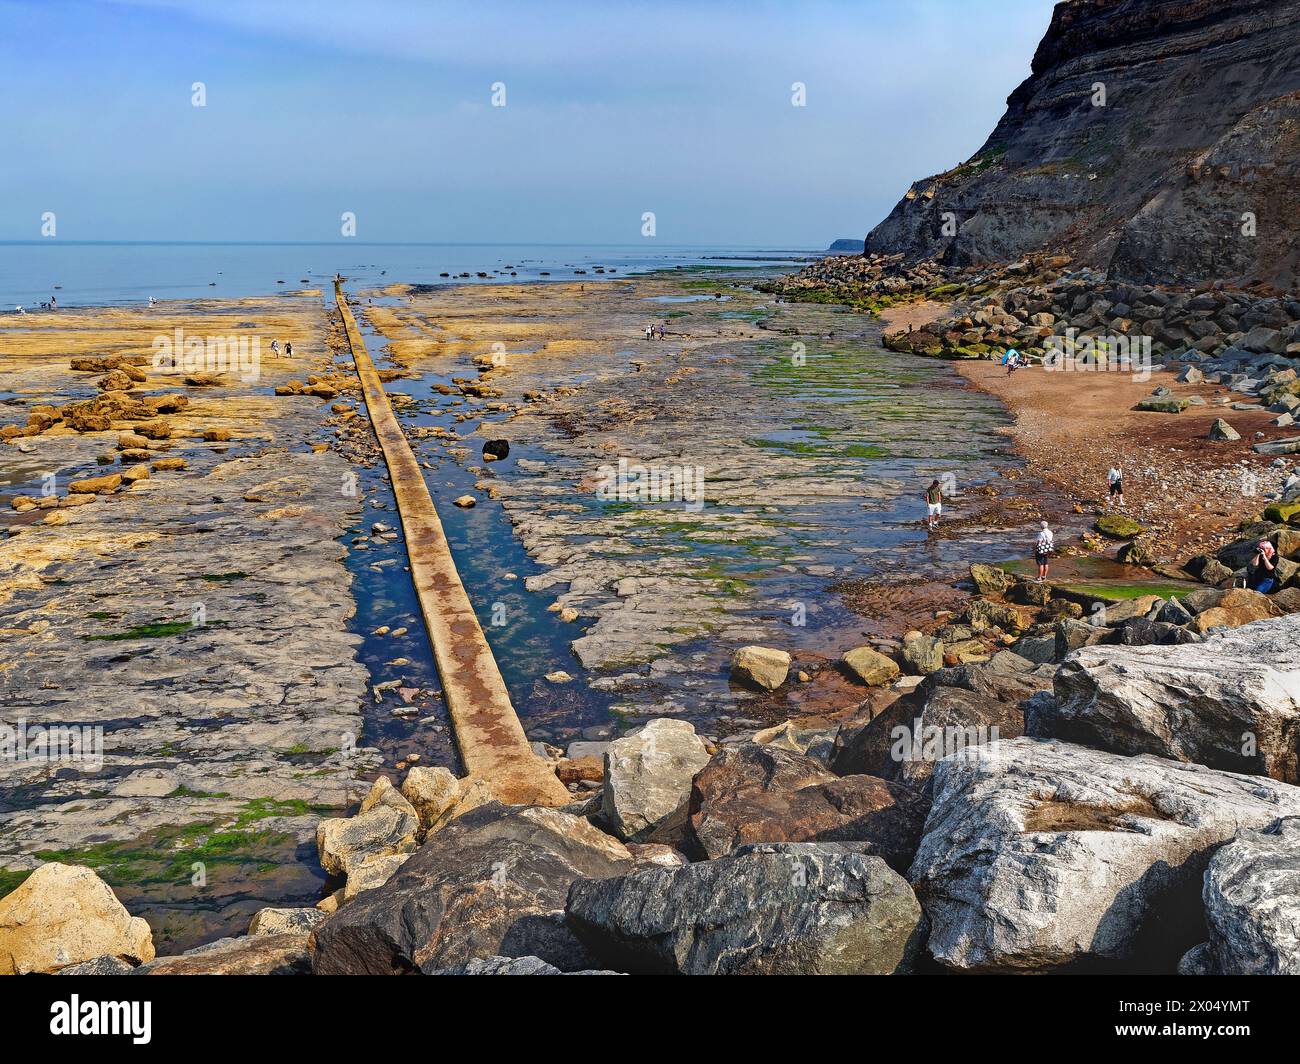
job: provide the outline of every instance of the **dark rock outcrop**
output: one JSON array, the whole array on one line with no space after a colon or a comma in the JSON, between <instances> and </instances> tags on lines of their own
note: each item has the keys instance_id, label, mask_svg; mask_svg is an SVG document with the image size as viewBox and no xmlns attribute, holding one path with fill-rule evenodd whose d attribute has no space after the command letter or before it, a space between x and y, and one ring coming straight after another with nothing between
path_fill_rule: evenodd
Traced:
<instances>
[{"instance_id":1,"label":"dark rock outcrop","mask_svg":"<svg viewBox=\"0 0 1300 1064\"><path fill-rule=\"evenodd\" d=\"M1030 672L1004 673L983 666L960 666L941 670L926 678L912 694L901 698L862 726L846 726L837 738L832 768L840 774L868 774L922 788L928 782L936 761L959 747L1021 736L1024 725L1024 707L1028 699L1051 688L1051 679Z\"/></svg>"},{"instance_id":2,"label":"dark rock outcrop","mask_svg":"<svg viewBox=\"0 0 1300 1064\"><path fill-rule=\"evenodd\" d=\"M907 882L878 858L861 854L853 844L800 843L740 847L732 856L675 869L648 868L614 879L573 883L566 911L570 925L595 956L611 968L636 974L886 974L909 970L924 940L923 914Z\"/></svg>"},{"instance_id":3,"label":"dark rock outcrop","mask_svg":"<svg viewBox=\"0 0 1300 1064\"><path fill-rule=\"evenodd\" d=\"M925 807L911 789L869 775L835 776L819 761L786 749L745 742L721 750L695 778L691 790L688 843L696 853L708 859L723 857L741 844L826 841L863 843L862 852L881 857L896 870L905 870L914 856L925 815Z\"/></svg>"},{"instance_id":4,"label":"dark rock outcrop","mask_svg":"<svg viewBox=\"0 0 1300 1064\"><path fill-rule=\"evenodd\" d=\"M632 868L631 854L618 842L577 817L549 809L509 807L493 802L464 814L430 837L383 886L360 894L313 931L309 945L315 974L395 974L437 971L488 956L535 956L565 971L593 967L560 917L569 885L574 879L611 877Z\"/></svg>"},{"instance_id":5,"label":"dark rock outcrop","mask_svg":"<svg viewBox=\"0 0 1300 1064\"><path fill-rule=\"evenodd\" d=\"M1113 278L1147 282L1260 277L1283 288L1295 277L1300 244L1295 225L1300 96L1300 0L1069 0L1056 6L1049 28L1034 57L1031 76L1009 96L1007 111L982 148L962 167L916 182L892 212L867 236L866 253L901 253L910 260L934 257L952 265L1015 260L1032 251L1064 252L1089 265L1110 266ZM1247 211L1256 219L1257 234L1243 232Z\"/></svg>"}]
</instances>

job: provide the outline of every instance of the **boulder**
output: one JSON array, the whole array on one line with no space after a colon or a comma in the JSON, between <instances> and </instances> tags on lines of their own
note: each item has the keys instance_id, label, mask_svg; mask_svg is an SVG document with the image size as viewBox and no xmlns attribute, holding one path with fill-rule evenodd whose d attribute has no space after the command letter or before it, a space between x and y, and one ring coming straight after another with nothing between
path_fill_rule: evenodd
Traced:
<instances>
[{"instance_id":1,"label":"boulder","mask_svg":"<svg viewBox=\"0 0 1300 1064\"><path fill-rule=\"evenodd\" d=\"M346 904L313 931L309 945L316 974L391 974L438 970L489 956L536 956L566 971L592 967L586 954L563 923L562 911L569 884L579 877L598 879L630 870L633 858L624 846L583 819L554 809L504 806L493 801L463 814L429 837L389 881Z\"/></svg>"},{"instance_id":2,"label":"boulder","mask_svg":"<svg viewBox=\"0 0 1300 1064\"><path fill-rule=\"evenodd\" d=\"M973 632L978 633L993 628L998 628L1008 632L1017 632L1025 627L1023 615L1013 607L985 599L977 598L968 602L962 615Z\"/></svg>"},{"instance_id":3,"label":"boulder","mask_svg":"<svg viewBox=\"0 0 1300 1064\"><path fill-rule=\"evenodd\" d=\"M1209 559L1201 569L1199 576L1202 582L1210 585L1216 588L1229 586L1234 576L1233 570L1228 568L1216 559Z\"/></svg>"},{"instance_id":4,"label":"boulder","mask_svg":"<svg viewBox=\"0 0 1300 1064\"><path fill-rule=\"evenodd\" d=\"M735 650L731 665L731 679L770 691L780 687L786 680L791 662L791 655L784 651L758 646L746 646Z\"/></svg>"},{"instance_id":5,"label":"boulder","mask_svg":"<svg viewBox=\"0 0 1300 1064\"><path fill-rule=\"evenodd\" d=\"M1010 649L1018 655L1035 664L1050 664L1056 661L1056 639L1054 634L1046 635L1029 635L1022 637L1013 644Z\"/></svg>"},{"instance_id":6,"label":"boulder","mask_svg":"<svg viewBox=\"0 0 1300 1064\"><path fill-rule=\"evenodd\" d=\"M1117 626L1134 618L1144 617L1163 601L1158 595L1143 595L1135 598L1106 603L1093 609L1092 614L1097 623L1112 627Z\"/></svg>"},{"instance_id":7,"label":"boulder","mask_svg":"<svg viewBox=\"0 0 1300 1064\"><path fill-rule=\"evenodd\" d=\"M328 873L347 875L351 867L370 856L409 853L415 849L419 820L415 811L384 776L374 784L355 817L322 819L317 826L316 840L321 865Z\"/></svg>"},{"instance_id":8,"label":"boulder","mask_svg":"<svg viewBox=\"0 0 1300 1064\"><path fill-rule=\"evenodd\" d=\"M1277 502L1269 504L1263 512L1263 520L1279 523L1295 523L1295 519L1300 513L1300 501L1292 501L1288 502Z\"/></svg>"},{"instance_id":9,"label":"boulder","mask_svg":"<svg viewBox=\"0 0 1300 1064\"><path fill-rule=\"evenodd\" d=\"M909 876L930 920L930 952L947 967L971 971L1039 971L1066 968L1172 972L1179 959L1201 934L1200 879L1213 850L1244 827L1264 827L1278 817L1300 812L1300 789L1257 777L1236 775L1147 755L1126 757L1078 746L1025 737L967 750L941 762L935 770L933 802L924 836Z\"/></svg>"},{"instance_id":10,"label":"boulder","mask_svg":"<svg viewBox=\"0 0 1300 1064\"><path fill-rule=\"evenodd\" d=\"M324 914L314 907L308 908L264 908L255 913L249 925L247 935L252 936L279 934L307 934L324 919Z\"/></svg>"},{"instance_id":11,"label":"boulder","mask_svg":"<svg viewBox=\"0 0 1300 1064\"><path fill-rule=\"evenodd\" d=\"M1252 590L1241 588L1226 589L1212 606L1200 609L1188 627L1200 634L1206 634L1216 628L1235 628L1261 620L1278 616L1282 612L1268 596Z\"/></svg>"},{"instance_id":12,"label":"boulder","mask_svg":"<svg viewBox=\"0 0 1300 1064\"><path fill-rule=\"evenodd\" d=\"M1144 617L1134 617L1115 626L1118 636L1117 645L1130 646L1168 645L1198 642L1201 640L1196 633L1174 624L1148 620Z\"/></svg>"},{"instance_id":13,"label":"boulder","mask_svg":"<svg viewBox=\"0 0 1300 1064\"><path fill-rule=\"evenodd\" d=\"M1293 587L1283 589L1272 596L1273 604L1284 613L1295 613L1300 612L1300 587Z\"/></svg>"},{"instance_id":14,"label":"boulder","mask_svg":"<svg viewBox=\"0 0 1300 1064\"><path fill-rule=\"evenodd\" d=\"M1192 404L1188 398L1180 398L1152 396L1139 401L1134 408L1140 411L1180 414Z\"/></svg>"},{"instance_id":15,"label":"boulder","mask_svg":"<svg viewBox=\"0 0 1300 1064\"><path fill-rule=\"evenodd\" d=\"M845 725L837 739L832 769L842 775L863 774L901 782L913 788L925 788L936 762L959 747L1022 735L1025 700L1051 687L1050 678L1033 676L1011 677L982 666L966 666L941 671L926 679L915 691L893 703L862 725Z\"/></svg>"},{"instance_id":16,"label":"boulder","mask_svg":"<svg viewBox=\"0 0 1300 1064\"><path fill-rule=\"evenodd\" d=\"M67 489L70 494L108 495L114 493L122 483L122 475L114 473L98 477L86 478L70 482Z\"/></svg>"},{"instance_id":17,"label":"boulder","mask_svg":"<svg viewBox=\"0 0 1300 1064\"><path fill-rule=\"evenodd\" d=\"M924 676L937 671L944 666L944 646L941 640L915 632L909 634L903 640L900 655L904 669L908 674Z\"/></svg>"},{"instance_id":18,"label":"boulder","mask_svg":"<svg viewBox=\"0 0 1300 1064\"><path fill-rule=\"evenodd\" d=\"M1185 625L1191 622L1193 615L1182 603L1178 598L1169 598L1161 607L1156 616L1156 621L1167 624Z\"/></svg>"},{"instance_id":19,"label":"boulder","mask_svg":"<svg viewBox=\"0 0 1300 1064\"><path fill-rule=\"evenodd\" d=\"M1254 444L1252 449L1257 453L1268 455L1279 455L1300 454L1300 436L1262 442Z\"/></svg>"},{"instance_id":20,"label":"boulder","mask_svg":"<svg viewBox=\"0 0 1300 1064\"><path fill-rule=\"evenodd\" d=\"M905 869L915 851L924 817L924 807L911 789L866 774L838 778L819 761L788 750L754 743L740 743L722 749L696 777L691 788L687 849L706 859L720 858L742 844L828 841L865 843L863 852L880 856L893 867Z\"/></svg>"},{"instance_id":21,"label":"boulder","mask_svg":"<svg viewBox=\"0 0 1300 1064\"><path fill-rule=\"evenodd\" d=\"M144 919L132 917L111 890L92 869L52 862L43 864L0 901L0 974L23 974L44 972L110 955L137 963L150 961L154 956L151 929Z\"/></svg>"},{"instance_id":22,"label":"boulder","mask_svg":"<svg viewBox=\"0 0 1300 1064\"><path fill-rule=\"evenodd\" d=\"M1080 620L1066 618L1058 622L1055 628L1055 660L1063 660L1072 652L1082 647L1103 643L1112 637L1113 633L1104 627Z\"/></svg>"},{"instance_id":23,"label":"boulder","mask_svg":"<svg viewBox=\"0 0 1300 1064\"><path fill-rule=\"evenodd\" d=\"M850 650L843 655L841 663L848 674L862 683L871 686L884 684L895 678L899 673L899 667L893 660L869 647L864 646Z\"/></svg>"},{"instance_id":24,"label":"boulder","mask_svg":"<svg viewBox=\"0 0 1300 1064\"><path fill-rule=\"evenodd\" d=\"M1121 514L1109 513L1099 517L1093 527L1097 532L1110 538L1121 540L1129 540L1143 533L1147 530L1138 522Z\"/></svg>"},{"instance_id":25,"label":"boulder","mask_svg":"<svg viewBox=\"0 0 1300 1064\"><path fill-rule=\"evenodd\" d=\"M176 956L161 957L134 970L133 975L306 975L311 971L307 947L309 936L305 933L278 933L239 938L224 938Z\"/></svg>"},{"instance_id":26,"label":"boulder","mask_svg":"<svg viewBox=\"0 0 1300 1064\"><path fill-rule=\"evenodd\" d=\"M570 889L566 913L569 925L603 965L629 973L734 974L886 974L909 971L924 938L923 913L906 881L878 858L861 853L850 844L785 843L742 847L728 857L675 869L643 868L615 879L576 881Z\"/></svg>"},{"instance_id":27,"label":"boulder","mask_svg":"<svg viewBox=\"0 0 1300 1064\"><path fill-rule=\"evenodd\" d=\"M670 841L683 828L692 777L710 760L708 750L689 723L669 718L662 718L649 721L640 731L613 741L604 754L604 786L601 803L601 819L624 841L647 841L658 833L654 841Z\"/></svg>"},{"instance_id":28,"label":"boulder","mask_svg":"<svg viewBox=\"0 0 1300 1064\"><path fill-rule=\"evenodd\" d=\"M92 432L105 431L111 428L112 421L108 414L94 408L90 402L89 403L71 404L63 409L64 418L67 425L78 432Z\"/></svg>"},{"instance_id":29,"label":"boulder","mask_svg":"<svg viewBox=\"0 0 1300 1064\"><path fill-rule=\"evenodd\" d=\"M1202 963L1210 973L1233 975L1300 975L1300 818L1287 816L1261 831L1244 830L1214 854L1204 876L1203 899L1209 937Z\"/></svg>"},{"instance_id":30,"label":"boulder","mask_svg":"<svg viewBox=\"0 0 1300 1064\"><path fill-rule=\"evenodd\" d=\"M971 578L978 592L983 595L999 595L1006 591L1015 580L1012 576L999 567L977 563L972 563L969 568Z\"/></svg>"},{"instance_id":31,"label":"boulder","mask_svg":"<svg viewBox=\"0 0 1300 1064\"><path fill-rule=\"evenodd\" d=\"M562 758L555 762L555 774L565 784L588 782L598 783L603 781L603 757L589 756L580 758Z\"/></svg>"},{"instance_id":32,"label":"boulder","mask_svg":"<svg viewBox=\"0 0 1300 1064\"><path fill-rule=\"evenodd\" d=\"M1053 700L1035 702L1027 714L1026 733L1035 737L1060 739L1125 754L1153 754L1181 761L1191 761L1228 771L1261 775L1300 784L1300 617L1291 615L1238 629L1220 631L1194 646L1092 647L1080 650L1056 672Z\"/></svg>"},{"instance_id":33,"label":"boulder","mask_svg":"<svg viewBox=\"0 0 1300 1064\"><path fill-rule=\"evenodd\" d=\"M152 420L136 425L133 430L134 434L153 441L170 439L172 433L171 428L166 421L158 420Z\"/></svg>"},{"instance_id":34,"label":"boulder","mask_svg":"<svg viewBox=\"0 0 1300 1064\"><path fill-rule=\"evenodd\" d=\"M1216 441L1236 441L1241 439L1240 434L1225 420L1219 417L1212 425L1208 434L1208 439Z\"/></svg>"},{"instance_id":35,"label":"boulder","mask_svg":"<svg viewBox=\"0 0 1300 1064\"><path fill-rule=\"evenodd\" d=\"M590 971L564 972L536 957L489 957L471 960L467 963L429 972L427 974L439 976L510 975L532 976L537 975L564 975L575 976L598 975L618 975L623 973L608 971Z\"/></svg>"},{"instance_id":36,"label":"boulder","mask_svg":"<svg viewBox=\"0 0 1300 1064\"><path fill-rule=\"evenodd\" d=\"M1046 606L1052 597L1052 586L1046 582L1021 580L1017 582L1007 590L1006 597L1009 601L1020 605L1040 607Z\"/></svg>"},{"instance_id":37,"label":"boulder","mask_svg":"<svg viewBox=\"0 0 1300 1064\"><path fill-rule=\"evenodd\" d=\"M341 896L338 900L340 904L348 902L364 891L371 890L383 885L396 873L410 856L409 852L395 854L374 854L366 856L350 865Z\"/></svg>"},{"instance_id":38,"label":"boulder","mask_svg":"<svg viewBox=\"0 0 1300 1064\"><path fill-rule=\"evenodd\" d=\"M462 783L447 768L418 766L409 770L401 786L401 793L417 813L421 832L433 830L444 821L461 800L463 796Z\"/></svg>"}]
</instances>

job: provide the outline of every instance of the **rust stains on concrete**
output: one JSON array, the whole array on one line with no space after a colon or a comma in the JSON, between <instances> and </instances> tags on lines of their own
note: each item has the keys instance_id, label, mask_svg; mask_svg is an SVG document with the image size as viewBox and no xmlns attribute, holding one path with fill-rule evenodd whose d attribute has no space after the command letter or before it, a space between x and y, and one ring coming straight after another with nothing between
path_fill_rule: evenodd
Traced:
<instances>
[{"instance_id":1,"label":"rust stains on concrete","mask_svg":"<svg viewBox=\"0 0 1300 1064\"><path fill-rule=\"evenodd\" d=\"M460 754L468 775L486 783L501 801L512 804L563 805L573 797L546 764L532 752L489 645L458 574L444 531L417 461L398 422L341 287L336 284L336 300L346 330L369 417L384 454L405 535L412 578L434 654Z\"/></svg>"}]
</instances>

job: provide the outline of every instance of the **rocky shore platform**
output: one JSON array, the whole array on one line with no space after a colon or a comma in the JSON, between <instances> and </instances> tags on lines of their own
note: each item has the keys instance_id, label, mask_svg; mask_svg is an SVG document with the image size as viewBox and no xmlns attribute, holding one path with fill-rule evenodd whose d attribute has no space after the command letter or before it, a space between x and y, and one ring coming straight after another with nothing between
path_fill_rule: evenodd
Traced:
<instances>
[{"instance_id":1,"label":"rocky shore platform","mask_svg":"<svg viewBox=\"0 0 1300 1064\"><path fill-rule=\"evenodd\" d=\"M1078 512L1098 513L1104 508L1107 470L1116 465L1124 471L1127 513L1140 527L1136 558L1172 565L1222 544L1224 533L1277 504L1284 520L1298 503L1293 481L1300 438L1295 427L1300 405L1300 299L1264 283L1242 286L1208 282L1184 286L1114 282L1101 270L1072 267L1069 256L1031 256L1011 264L957 267L926 261L909 265L899 256L831 257L764 286L782 298L858 307L893 319L883 343L895 350L953 360L966 380L1003 401L1016 418L1008 432L1027 464L1024 474L1049 483L1071 501ZM1029 368L1010 374L997 363L1013 347L1029 360Z\"/></svg>"},{"instance_id":2,"label":"rocky shore platform","mask_svg":"<svg viewBox=\"0 0 1300 1064\"><path fill-rule=\"evenodd\" d=\"M514 696L535 748L574 795L563 809L503 805L456 774L444 740L410 733L400 760L371 748L365 724L402 681L368 679L351 632L347 554L387 562L388 526L355 534L363 504L383 509L382 484L335 327L318 304L279 300L209 308L226 332L249 326L295 337L296 359L266 359L259 382L159 379L70 316L21 355L31 390L8 399L7 449L32 466L10 490L1 612L12 639L1 667L28 720L104 727L104 770L8 764L0 954L13 972L554 974L562 972L887 973L918 971L1297 971L1294 922L1260 918L1250 899L1277 890L1240 873L1257 852L1290 883L1300 792L1296 647L1300 557L1292 475L1268 453L1242 523L1194 555L1143 556L1157 513L1099 514L1025 481L1023 463L997 449L1000 429L1024 433L941 362L882 347L891 326L836 303L754 291L753 277L722 272L601 285L508 286L433 294L398 287L362 296L356 308L386 347L383 367L433 491L483 519L497 506L531 559L525 583L551 624L572 629L572 671L616 698L610 725L589 734L559 710ZM598 496L600 469L620 462L705 469L703 508ZM1042 511L1076 523L1049 583L1005 559L1008 539ZM951 527L930 541L915 526L915 484L956 468L963 484ZM1237 588L1255 542L1273 541L1284 588L1269 596ZM963 310L927 288L882 307L920 327ZM467 523L448 532L481 553L498 549L490 525ZM908 549L929 549L922 585L896 572ZM665 323L665 341L637 335L649 319ZM1016 386L1047 376L1038 366L1009 378ZM556 660L544 683L573 683ZM820 621L792 624L800 602Z\"/></svg>"},{"instance_id":3,"label":"rocky shore platform","mask_svg":"<svg viewBox=\"0 0 1300 1064\"><path fill-rule=\"evenodd\" d=\"M1087 623L1074 618L1055 588L1042 608L1020 608L1024 583L977 568L971 578L995 590L975 599L963 620L987 633L1058 613L1051 638L1027 633L1011 648L954 667L911 648L903 664L926 671L921 682L884 709L870 702L838 726L817 728L793 720L717 749L681 720L657 717L608 745L599 761L600 789L563 809L505 805L465 789L447 770L414 768L398 786L378 778L355 817L322 821L316 834L321 862L345 877L344 886L317 908L263 908L242 934L178 955L157 957L147 931L89 870L49 863L0 903L0 941L12 970L138 974L905 974L910 972L1300 974L1300 758L1300 614L1254 592L1209 590L1110 607Z\"/></svg>"},{"instance_id":4,"label":"rocky shore platform","mask_svg":"<svg viewBox=\"0 0 1300 1064\"><path fill-rule=\"evenodd\" d=\"M349 464L330 451L320 409L336 391L322 379L328 321L317 299L302 297L28 315L5 335L0 367L11 391L0 408L7 485L0 543L0 684L9 749L0 763L0 879L9 890L45 862L93 865L134 909L148 912L158 942L190 943L233 921L241 926L265 900L318 898L325 878L310 855L319 816L348 807L365 791L361 703L368 689L347 622L354 609L340 537L358 507ZM152 339L174 339L177 329L194 337L260 338L259 360L221 372L154 365ZM60 728L84 737L84 749L52 750ZM295 345L292 359L268 349L275 336Z\"/></svg>"}]
</instances>

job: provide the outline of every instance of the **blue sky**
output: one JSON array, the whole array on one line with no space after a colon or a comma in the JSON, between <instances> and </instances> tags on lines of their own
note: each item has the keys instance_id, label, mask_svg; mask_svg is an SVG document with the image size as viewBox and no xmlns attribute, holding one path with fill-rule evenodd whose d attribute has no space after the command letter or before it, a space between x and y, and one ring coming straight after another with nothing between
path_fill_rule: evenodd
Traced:
<instances>
[{"instance_id":1,"label":"blue sky","mask_svg":"<svg viewBox=\"0 0 1300 1064\"><path fill-rule=\"evenodd\" d=\"M1022 78L1051 15L1051 0L949 0L825 2L480 2L211 0L0 0L0 95L5 107L0 185L0 239L36 239L42 211L56 211L60 237L69 240L328 240L338 237L341 211L355 211L359 240L636 243L644 211L654 211L663 243L817 247L836 237L860 237L891 208L912 180L960 163L984 141ZM191 84L206 84L207 107L191 106ZM807 106L791 106L793 82L807 85ZM495 82L506 84L506 107L490 105Z\"/></svg>"}]
</instances>

